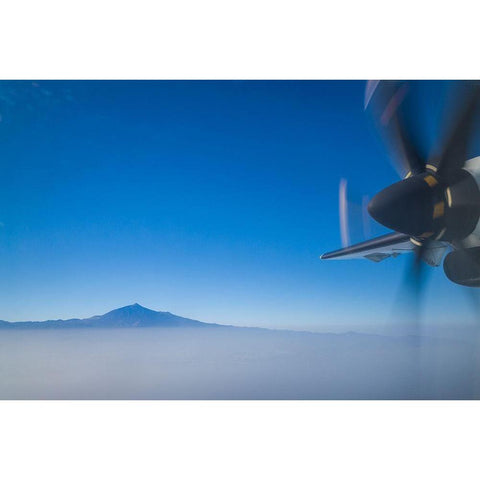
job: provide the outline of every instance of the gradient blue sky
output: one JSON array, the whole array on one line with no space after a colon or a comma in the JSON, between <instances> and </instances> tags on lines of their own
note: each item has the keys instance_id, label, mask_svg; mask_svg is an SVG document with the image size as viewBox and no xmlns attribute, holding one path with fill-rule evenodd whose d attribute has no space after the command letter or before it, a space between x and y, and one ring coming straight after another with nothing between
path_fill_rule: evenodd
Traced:
<instances>
[{"instance_id":1,"label":"gradient blue sky","mask_svg":"<svg viewBox=\"0 0 480 480\"><path fill-rule=\"evenodd\" d=\"M393 315L406 260L401 258L376 264L366 261L320 262L319 254L340 247L338 212L338 181L345 176L354 192L370 195L399 179L363 108L364 81L333 81L63 82L32 82L0 82L0 318L6 320L34 320L91 316L134 302L192 318L223 323L320 330L332 325L346 326L376 324ZM439 314L443 320L470 319L469 303L461 288L446 281L441 267L431 272L424 310L427 319ZM445 83L425 82L419 86L427 113L424 124L427 138L434 136Z\"/></svg>"}]
</instances>

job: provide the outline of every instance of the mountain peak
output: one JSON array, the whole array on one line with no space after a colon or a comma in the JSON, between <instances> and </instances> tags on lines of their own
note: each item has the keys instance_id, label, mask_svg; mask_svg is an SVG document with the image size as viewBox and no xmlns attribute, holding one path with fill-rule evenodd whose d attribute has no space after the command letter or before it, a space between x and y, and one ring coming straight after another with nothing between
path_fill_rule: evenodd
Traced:
<instances>
[{"instance_id":1,"label":"mountain peak","mask_svg":"<svg viewBox=\"0 0 480 480\"><path fill-rule=\"evenodd\" d=\"M138 303L134 303L134 304L129 305L113 310L113 312L121 311L142 312L155 312L155 310L149 309L143 306Z\"/></svg>"},{"instance_id":2,"label":"mountain peak","mask_svg":"<svg viewBox=\"0 0 480 480\"><path fill-rule=\"evenodd\" d=\"M0 321L0 328L38 328L45 327L49 328L70 327L100 327L104 328L121 327L195 327L210 326L214 325L178 316L168 312L156 311L145 307L137 303L135 303L108 312L102 315L98 315L84 319L74 318L67 320L54 320L42 322L23 322L13 323Z\"/></svg>"},{"instance_id":3,"label":"mountain peak","mask_svg":"<svg viewBox=\"0 0 480 480\"><path fill-rule=\"evenodd\" d=\"M133 303L135 304L128 305L125 307L123 308L140 309L146 309L148 308L144 307L138 303Z\"/></svg>"}]
</instances>

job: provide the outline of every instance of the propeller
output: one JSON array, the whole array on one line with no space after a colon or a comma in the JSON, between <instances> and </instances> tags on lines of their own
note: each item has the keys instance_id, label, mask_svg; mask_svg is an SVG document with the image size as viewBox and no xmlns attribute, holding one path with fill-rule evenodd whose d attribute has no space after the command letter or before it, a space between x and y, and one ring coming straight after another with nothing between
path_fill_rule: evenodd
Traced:
<instances>
[{"instance_id":1,"label":"propeller","mask_svg":"<svg viewBox=\"0 0 480 480\"><path fill-rule=\"evenodd\" d=\"M390 81L368 81L366 89L365 102L364 106L371 111L377 127L391 154L397 171L402 178L424 171L425 165L425 155L422 151L418 136L412 128L414 124L412 107L407 103L407 98L410 88L408 82Z\"/></svg>"},{"instance_id":2,"label":"propeller","mask_svg":"<svg viewBox=\"0 0 480 480\"><path fill-rule=\"evenodd\" d=\"M369 239L372 235L371 228L371 220L368 214L368 210L369 197L366 195L361 195L352 189L348 181L343 177L339 183L339 210L340 232L342 247L347 247L353 243Z\"/></svg>"},{"instance_id":3,"label":"propeller","mask_svg":"<svg viewBox=\"0 0 480 480\"><path fill-rule=\"evenodd\" d=\"M422 263L428 263L427 254L435 242L446 241L453 243L468 236L475 227L480 216L480 194L473 178L462 169L467 159L468 147L472 136L474 121L479 108L480 92L479 86L472 82L466 85L455 112L448 111L447 116L452 119L438 150L428 158L422 151L417 133L412 130L413 122L413 111L406 101L410 87L408 82L382 81L367 83L365 105L373 114L380 131L393 153L398 169L405 178L378 193L368 205L369 214L381 224L393 230L410 235L415 247L414 266L408 276L407 282L414 285L417 301L423 287L422 276ZM457 248L464 249L463 245L459 243Z\"/></svg>"},{"instance_id":4,"label":"propeller","mask_svg":"<svg viewBox=\"0 0 480 480\"><path fill-rule=\"evenodd\" d=\"M455 175L455 172L463 167L467 158L469 144L472 136L475 118L478 111L480 96L480 88L478 84L473 82L467 82L464 87L461 100L458 109L452 116L454 119L449 128L444 135L445 140L442 145L440 151L431 158L428 163L428 167L435 171L438 175L446 181L451 180L449 175Z\"/></svg>"},{"instance_id":5,"label":"propeller","mask_svg":"<svg viewBox=\"0 0 480 480\"><path fill-rule=\"evenodd\" d=\"M464 168L480 101L480 87L473 82L466 84L461 96L457 97L457 107L446 111L446 118L450 120L439 145L431 156L422 151L419 134L414 129L414 111L407 101L407 95L410 89L408 82L371 82L367 84L365 105L373 114L379 129L394 158L402 180L376 194L367 206L372 218L390 229L409 235L414 246L414 260L407 266L401 286L399 299L407 317L400 326L413 342L408 360L411 367L411 395L421 398L421 390L423 381L421 351L420 310L425 288L426 273L425 264L439 265L449 243L454 249L444 259L444 269L447 277L456 282L468 286L480 285L480 247L473 248L464 241L477 225L480 217L480 191L473 177Z\"/></svg>"}]
</instances>

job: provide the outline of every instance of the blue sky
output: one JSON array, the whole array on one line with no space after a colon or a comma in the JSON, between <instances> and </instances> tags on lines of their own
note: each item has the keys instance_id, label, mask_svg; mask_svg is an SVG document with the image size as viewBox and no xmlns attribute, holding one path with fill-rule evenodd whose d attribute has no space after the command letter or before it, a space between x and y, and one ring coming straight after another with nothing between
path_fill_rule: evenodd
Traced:
<instances>
[{"instance_id":1,"label":"blue sky","mask_svg":"<svg viewBox=\"0 0 480 480\"><path fill-rule=\"evenodd\" d=\"M341 178L347 178L352 191L370 195L399 179L363 108L364 81L343 81L61 82L0 82L0 319L31 320L92 316L133 302L201 320L242 325L318 329L378 324L394 315L406 259L388 260L379 264L366 261L320 262L319 255L340 246L338 214L338 185ZM441 267L431 272L424 310L426 320L440 313L442 321L469 319L469 305L463 290L445 280ZM424 126L427 138L433 138L441 97L447 84L426 82L417 88L430 93L422 97L427 114Z\"/></svg>"}]
</instances>

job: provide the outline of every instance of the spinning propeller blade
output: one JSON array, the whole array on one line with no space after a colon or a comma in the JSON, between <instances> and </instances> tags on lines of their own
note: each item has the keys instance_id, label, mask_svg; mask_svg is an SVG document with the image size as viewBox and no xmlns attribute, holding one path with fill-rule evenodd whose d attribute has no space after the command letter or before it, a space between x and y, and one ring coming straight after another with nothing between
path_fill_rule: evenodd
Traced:
<instances>
[{"instance_id":1,"label":"spinning propeller blade","mask_svg":"<svg viewBox=\"0 0 480 480\"><path fill-rule=\"evenodd\" d=\"M413 113L406 103L409 86L407 82L391 81L382 81L374 83L375 87L372 91L372 84L368 81L366 92L366 108L372 112L374 119L381 134L395 159L399 173L403 177L422 172L425 168L425 160L422 155L421 149L411 128L412 123L408 117Z\"/></svg>"},{"instance_id":2,"label":"spinning propeller blade","mask_svg":"<svg viewBox=\"0 0 480 480\"><path fill-rule=\"evenodd\" d=\"M474 124L480 105L480 89L478 84L471 82L465 85L465 91L457 99L455 111L447 110L445 114L447 127L444 141L434 155L427 157L420 148L419 133L414 131L413 111L407 100L409 83L400 81L367 82L365 97L365 105L373 114L381 133L390 147L404 176L404 180L388 187L374 197L368 207L370 215L384 226L411 236L416 246L413 264L407 270L404 282L410 303L414 308L413 316L418 319L420 304L425 285L424 264L439 264L430 258L432 247L439 240L447 240L454 244L457 250L465 251L465 246L461 242L454 243L455 237L462 238L469 234L478 220L479 201L474 190L478 190L462 169L466 161ZM449 203L454 195L453 206Z\"/></svg>"}]
</instances>

